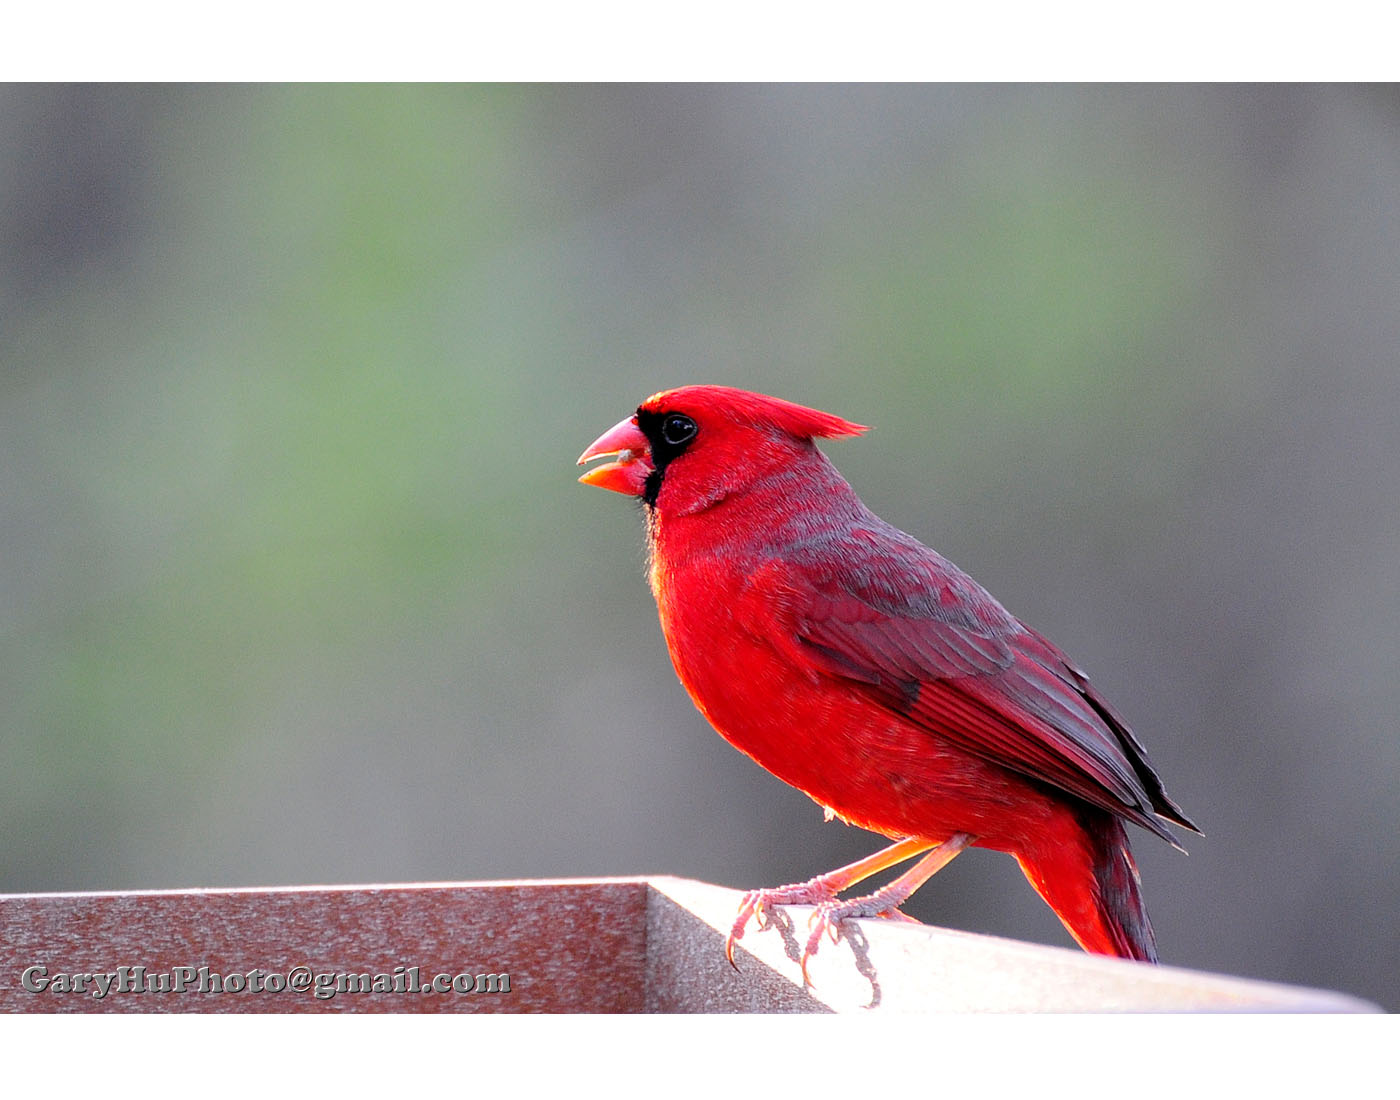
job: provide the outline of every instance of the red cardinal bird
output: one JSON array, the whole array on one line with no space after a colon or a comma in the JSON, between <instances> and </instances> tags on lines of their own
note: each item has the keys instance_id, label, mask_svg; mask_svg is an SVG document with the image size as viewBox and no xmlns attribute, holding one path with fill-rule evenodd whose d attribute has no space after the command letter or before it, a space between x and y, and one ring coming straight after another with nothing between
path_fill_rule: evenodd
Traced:
<instances>
[{"instance_id":1,"label":"red cardinal bird","mask_svg":"<svg viewBox=\"0 0 1400 1100\"><path fill-rule=\"evenodd\" d=\"M841 418L771 397L719 386L690 386L656 394L587 448L578 461L614 457L579 480L643 499L651 584L674 667L699 710L731 744L844 820L897 841L864 860L804 883L746 894L726 950L769 905L805 903L818 906L802 963L846 917L889 915L919 886L967 845L1008 852L1085 951L1156 962L1156 947L1124 825L1131 821L1179 847L1159 818L1199 832L1166 793L1137 738L1075 665L1047 639L1023 624L957 566L870 512L813 441L855 435L866 429ZM921 854L922 858L880 891L842 902L835 896L859 880Z\"/></svg>"}]
</instances>

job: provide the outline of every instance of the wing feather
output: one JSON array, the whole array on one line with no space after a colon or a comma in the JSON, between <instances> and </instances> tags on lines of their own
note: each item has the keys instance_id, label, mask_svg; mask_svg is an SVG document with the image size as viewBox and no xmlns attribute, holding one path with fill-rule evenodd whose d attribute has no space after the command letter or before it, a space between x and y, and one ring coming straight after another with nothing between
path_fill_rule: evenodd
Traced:
<instances>
[{"instance_id":1,"label":"wing feather","mask_svg":"<svg viewBox=\"0 0 1400 1100\"><path fill-rule=\"evenodd\" d=\"M877 520L872 524L802 548L782 572L783 602L797 639L829 673L844 678L881 705L967 751L1054 786L1134 822L1176 843L1158 817L1195 829L1166 793L1134 734L1057 648L1014 618L968 575L911 537Z\"/></svg>"}]
</instances>

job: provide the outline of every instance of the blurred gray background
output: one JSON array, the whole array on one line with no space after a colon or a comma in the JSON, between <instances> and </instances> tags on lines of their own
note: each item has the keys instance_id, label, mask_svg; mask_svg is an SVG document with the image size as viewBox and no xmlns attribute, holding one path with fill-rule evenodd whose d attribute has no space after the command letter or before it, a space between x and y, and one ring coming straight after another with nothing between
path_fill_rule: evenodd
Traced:
<instances>
[{"instance_id":1,"label":"blurred gray background","mask_svg":"<svg viewBox=\"0 0 1400 1100\"><path fill-rule=\"evenodd\" d=\"M1140 831L1135 845L1165 961L1344 990L1400 1008L1400 503L1400 93L1355 87L8 87L0 95L0 891L675 873L742 887L801 879L874 850L880 840L835 822L722 742L694 711L671 671L644 578L640 520L633 502L575 485L578 452L653 390L704 380L770 392L875 426L870 435L825 448L873 509L951 557L1078 660L1135 726L1173 794L1207 831L1184 857ZM936 923L1065 945L1068 938L1007 857L972 851L919 892L909 911Z\"/></svg>"}]
</instances>

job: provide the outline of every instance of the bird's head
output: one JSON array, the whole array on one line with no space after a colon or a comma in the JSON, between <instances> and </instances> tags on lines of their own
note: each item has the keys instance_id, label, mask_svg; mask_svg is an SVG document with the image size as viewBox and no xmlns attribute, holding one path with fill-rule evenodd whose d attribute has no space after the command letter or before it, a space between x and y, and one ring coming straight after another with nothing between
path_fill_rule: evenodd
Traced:
<instances>
[{"instance_id":1,"label":"bird's head","mask_svg":"<svg viewBox=\"0 0 1400 1100\"><path fill-rule=\"evenodd\" d=\"M836 416L776 398L722 386L694 385L653 394L631 415L600 436L579 456L579 465L602 456L613 459L586 472L579 480L583 483L642 498L648 505L682 513L698 511L776 467L815 453L813 439L858 435L866 428Z\"/></svg>"}]
</instances>

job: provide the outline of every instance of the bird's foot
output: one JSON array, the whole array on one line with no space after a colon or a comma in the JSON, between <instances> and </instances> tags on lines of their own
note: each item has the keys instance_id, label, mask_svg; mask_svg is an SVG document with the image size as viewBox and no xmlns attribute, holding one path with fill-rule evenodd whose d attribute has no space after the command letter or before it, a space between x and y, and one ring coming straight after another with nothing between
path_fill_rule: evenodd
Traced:
<instances>
[{"instance_id":1,"label":"bird's foot","mask_svg":"<svg viewBox=\"0 0 1400 1100\"><path fill-rule=\"evenodd\" d=\"M726 942L725 950L729 963L737 969L734 957L734 945L743 936L750 919L755 920L760 931L768 926L768 908L777 905L801 904L822 906L834 902L841 887L833 884L830 875L821 875L805 882L771 888L751 890L744 894L736 918Z\"/></svg>"},{"instance_id":2,"label":"bird's foot","mask_svg":"<svg viewBox=\"0 0 1400 1100\"><path fill-rule=\"evenodd\" d=\"M829 936L833 944L839 943L845 934L844 922L851 919L881 918L911 923L922 923L896 908L905 898L891 899L886 889L865 896L844 900L833 899L817 905L809 921L810 932L800 962L804 985L811 985L808 973L808 961L817 954L823 936Z\"/></svg>"},{"instance_id":3,"label":"bird's foot","mask_svg":"<svg viewBox=\"0 0 1400 1100\"><path fill-rule=\"evenodd\" d=\"M726 956L734 967L734 943L742 937L750 919L756 918L761 929L768 925L767 908L778 905L804 904L817 906L812 918L815 926L801 958L803 977L807 981L807 960L816 953L823 932L829 933L835 942L840 939L842 920L875 915L919 923L899 912L898 907L926 880L975 840L970 834L958 833L939 843L915 836L906 837L864 859L798 884L750 891L743 896L739 911L726 942ZM870 875L920 854L924 853L917 863L877 892L840 902L837 895Z\"/></svg>"}]
</instances>

